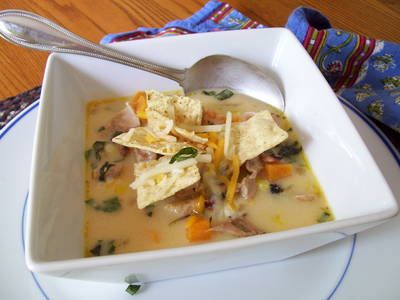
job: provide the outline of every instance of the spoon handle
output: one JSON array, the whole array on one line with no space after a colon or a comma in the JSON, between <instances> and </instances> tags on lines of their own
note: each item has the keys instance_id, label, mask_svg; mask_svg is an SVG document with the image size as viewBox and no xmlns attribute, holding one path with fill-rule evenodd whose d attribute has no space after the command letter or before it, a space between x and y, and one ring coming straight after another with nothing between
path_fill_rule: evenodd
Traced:
<instances>
[{"instance_id":1,"label":"spoon handle","mask_svg":"<svg viewBox=\"0 0 400 300\"><path fill-rule=\"evenodd\" d=\"M11 43L28 48L45 51L76 54L84 55L107 60L122 64L153 73L178 82L182 87L185 71L167 67L142 60L118 51L112 48L99 45L89 41L71 32L47 19L32 13L20 10L4 10L0 12L0 36Z\"/></svg>"}]
</instances>

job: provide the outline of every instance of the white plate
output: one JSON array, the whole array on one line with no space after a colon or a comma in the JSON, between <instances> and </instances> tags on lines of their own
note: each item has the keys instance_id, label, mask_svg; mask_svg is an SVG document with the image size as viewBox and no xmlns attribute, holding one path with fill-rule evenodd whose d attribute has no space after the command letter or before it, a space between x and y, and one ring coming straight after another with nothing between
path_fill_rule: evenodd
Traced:
<instances>
[{"instance_id":1,"label":"white plate","mask_svg":"<svg viewBox=\"0 0 400 300\"><path fill-rule=\"evenodd\" d=\"M287 260L178 279L155 282L143 288L137 299L221 299L243 299L243 293L250 299L398 299L400 290L398 280L400 273L400 215L383 225L332 244ZM37 101L20 114L0 132L0 155L1 161L0 184L0 193L2 205L0 212L0 236L1 240L0 255L1 268L0 277L0 299L132 299L124 290L126 286L122 284L101 283L59 278L33 274L25 266L23 249L24 219L27 195L33 136L37 114ZM350 106L346 110L375 159L397 198L400 196L400 157L377 127Z\"/></svg>"}]
</instances>

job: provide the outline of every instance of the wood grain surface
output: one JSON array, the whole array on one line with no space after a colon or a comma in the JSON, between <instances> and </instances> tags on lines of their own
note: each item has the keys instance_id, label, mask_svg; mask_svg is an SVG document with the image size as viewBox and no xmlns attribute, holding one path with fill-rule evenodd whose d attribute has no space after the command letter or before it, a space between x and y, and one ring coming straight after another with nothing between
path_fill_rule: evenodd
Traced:
<instances>
[{"instance_id":1,"label":"wood grain surface","mask_svg":"<svg viewBox=\"0 0 400 300\"><path fill-rule=\"evenodd\" d=\"M0 0L0 10L7 9L22 9L34 12L50 19L78 34L93 41L97 41L107 33L131 30L139 26L159 27L172 20L186 18L202 7L208 0L78 0ZM295 8L302 5L316 8L325 14L331 21L334 27L367 35L377 38L400 42L400 0L320 0L227 0L231 5L249 17L263 24L271 26L284 26L289 15ZM46 58L49 54L17 47L0 39L0 99L14 95L38 85L41 83Z\"/></svg>"}]
</instances>

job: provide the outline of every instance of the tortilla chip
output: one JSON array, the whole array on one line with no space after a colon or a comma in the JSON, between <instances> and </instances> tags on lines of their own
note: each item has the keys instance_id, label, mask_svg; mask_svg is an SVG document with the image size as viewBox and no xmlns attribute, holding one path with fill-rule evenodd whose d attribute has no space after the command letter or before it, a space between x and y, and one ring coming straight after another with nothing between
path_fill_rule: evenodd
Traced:
<instances>
[{"instance_id":1,"label":"tortilla chip","mask_svg":"<svg viewBox=\"0 0 400 300\"><path fill-rule=\"evenodd\" d=\"M148 90L150 91L146 91L147 99L147 104L146 113L151 110L157 112L166 117L174 120L175 116L174 113L174 107L170 96L154 90Z\"/></svg>"},{"instance_id":2,"label":"tortilla chip","mask_svg":"<svg viewBox=\"0 0 400 300\"><path fill-rule=\"evenodd\" d=\"M167 117L174 120L174 122L178 124L195 125L200 125L202 118L202 108L200 100L188 97L176 95L169 95L153 90L149 90L151 91L146 91L147 98L147 111L154 110Z\"/></svg>"},{"instance_id":3,"label":"tortilla chip","mask_svg":"<svg viewBox=\"0 0 400 300\"><path fill-rule=\"evenodd\" d=\"M200 100L184 96L172 95L172 99L175 111L175 121L177 124L194 125L200 125L202 120L202 108Z\"/></svg>"},{"instance_id":4,"label":"tortilla chip","mask_svg":"<svg viewBox=\"0 0 400 300\"><path fill-rule=\"evenodd\" d=\"M193 142L197 144L204 144L208 142L208 139L206 138L200 137L200 136L195 134L193 131L189 131L185 129L175 126L174 125L173 132L174 134L182 137L187 140L188 140L188 143Z\"/></svg>"},{"instance_id":5,"label":"tortilla chip","mask_svg":"<svg viewBox=\"0 0 400 300\"><path fill-rule=\"evenodd\" d=\"M180 142L170 142L163 139L152 133L148 128L142 127L136 127L138 128L133 128L128 131L117 136L112 139L112 142L128 147L141 149L164 155L171 156L173 155L183 148L190 146L189 144Z\"/></svg>"},{"instance_id":6,"label":"tortilla chip","mask_svg":"<svg viewBox=\"0 0 400 300\"><path fill-rule=\"evenodd\" d=\"M148 110L147 113L147 127L148 127L157 134L160 135L168 135L169 133L173 128L173 124L174 124L173 120L163 115L156 111L152 110Z\"/></svg>"},{"instance_id":7,"label":"tortilla chip","mask_svg":"<svg viewBox=\"0 0 400 300\"><path fill-rule=\"evenodd\" d=\"M151 204L169 197L200 180L200 174L197 165L192 165L186 168L183 168L181 172L170 172L153 176L145 180L143 184L137 187L137 204L139 209L142 209ZM155 167L159 164L164 162L167 160L163 157L162 159L145 162L137 163L134 165L134 169L136 178L145 171Z\"/></svg>"},{"instance_id":8,"label":"tortilla chip","mask_svg":"<svg viewBox=\"0 0 400 300\"><path fill-rule=\"evenodd\" d=\"M233 123L232 125L230 141L230 147L234 146L234 151L238 154L241 165L246 161L256 157L265 151L274 147L284 141L288 136L287 132L281 129L273 119L269 111L265 110L257 113L247 121L235 124Z\"/></svg>"}]
</instances>

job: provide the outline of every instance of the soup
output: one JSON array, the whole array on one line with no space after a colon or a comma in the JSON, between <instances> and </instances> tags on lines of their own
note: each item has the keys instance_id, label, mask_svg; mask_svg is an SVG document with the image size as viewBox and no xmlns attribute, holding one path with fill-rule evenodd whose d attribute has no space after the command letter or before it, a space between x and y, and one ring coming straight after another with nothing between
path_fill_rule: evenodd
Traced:
<instances>
[{"instance_id":1,"label":"soup","mask_svg":"<svg viewBox=\"0 0 400 300\"><path fill-rule=\"evenodd\" d=\"M186 97L173 93L160 93L155 91L139 92L132 97L89 102L87 109L86 148L85 249L86 257L184 246L280 231L333 220L332 212L304 154L296 133L289 121L281 112L262 102L228 90L198 91Z\"/></svg>"}]
</instances>

